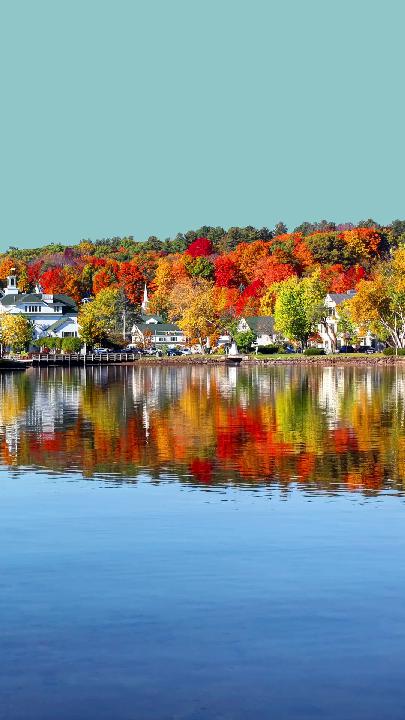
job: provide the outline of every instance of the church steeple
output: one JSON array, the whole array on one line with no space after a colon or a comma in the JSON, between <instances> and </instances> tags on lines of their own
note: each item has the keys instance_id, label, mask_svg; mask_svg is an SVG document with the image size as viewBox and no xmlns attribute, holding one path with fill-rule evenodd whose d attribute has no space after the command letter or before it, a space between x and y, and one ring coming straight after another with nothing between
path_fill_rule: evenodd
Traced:
<instances>
[{"instance_id":1,"label":"church steeple","mask_svg":"<svg viewBox=\"0 0 405 720\"><path fill-rule=\"evenodd\" d=\"M147 288L146 284L145 283L143 297L143 301L141 305L142 310L144 314L147 314L148 310L148 304L149 304Z\"/></svg>"},{"instance_id":2,"label":"church steeple","mask_svg":"<svg viewBox=\"0 0 405 720\"><path fill-rule=\"evenodd\" d=\"M14 294L18 294L19 290L17 284L17 278L15 274L15 268L11 268L10 270L10 274L7 278L7 285L5 289L4 290L4 294L7 295Z\"/></svg>"}]
</instances>

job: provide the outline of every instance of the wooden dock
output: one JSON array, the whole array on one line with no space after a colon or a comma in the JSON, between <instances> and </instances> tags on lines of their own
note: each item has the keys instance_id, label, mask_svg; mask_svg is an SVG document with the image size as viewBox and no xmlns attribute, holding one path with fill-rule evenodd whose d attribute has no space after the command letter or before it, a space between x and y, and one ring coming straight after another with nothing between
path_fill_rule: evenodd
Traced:
<instances>
[{"instance_id":1,"label":"wooden dock","mask_svg":"<svg viewBox=\"0 0 405 720\"><path fill-rule=\"evenodd\" d=\"M136 361L139 356L135 353L89 353L85 355L78 353L66 354L40 353L38 354L33 354L30 361L30 365L47 367L54 366L75 366L102 365L126 363L131 363Z\"/></svg>"}]
</instances>

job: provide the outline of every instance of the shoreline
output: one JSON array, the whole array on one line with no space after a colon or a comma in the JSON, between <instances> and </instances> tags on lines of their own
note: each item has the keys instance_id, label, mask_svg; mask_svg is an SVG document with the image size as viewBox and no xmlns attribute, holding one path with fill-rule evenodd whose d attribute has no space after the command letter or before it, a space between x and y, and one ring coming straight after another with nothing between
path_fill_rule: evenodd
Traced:
<instances>
[{"instance_id":1,"label":"shoreline","mask_svg":"<svg viewBox=\"0 0 405 720\"><path fill-rule=\"evenodd\" d=\"M405 364L405 356L363 355L342 355L308 356L292 355L262 357L250 356L240 356L234 362L227 356L200 355L167 357L141 356L132 361L86 364L84 368L101 367L113 367L122 366L126 367L143 366L149 367L166 366L192 366L205 365L230 367L275 366L302 366L307 367L311 365L335 367L349 366L370 367L390 367ZM75 363L69 364L51 363L41 366L35 366L30 362L3 360L0 364L0 371L26 370L61 367L84 367Z\"/></svg>"},{"instance_id":2,"label":"shoreline","mask_svg":"<svg viewBox=\"0 0 405 720\"><path fill-rule=\"evenodd\" d=\"M338 365L387 366L401 364L405 364L405 357L374 355L337 355L313 356L291 355L274 357L272 356L267 357L243 356L241 362L231 363L228 357L222 356L217 357L208 355L202 356L168 357L159 358L142 356L134 363L142 365L214 365L218 366L223 365L230 367L240 366L245 367L252 365L257 365L261 366L265 365L307 365L311 364L336 366Z\"/></svg>"}]
</instances>

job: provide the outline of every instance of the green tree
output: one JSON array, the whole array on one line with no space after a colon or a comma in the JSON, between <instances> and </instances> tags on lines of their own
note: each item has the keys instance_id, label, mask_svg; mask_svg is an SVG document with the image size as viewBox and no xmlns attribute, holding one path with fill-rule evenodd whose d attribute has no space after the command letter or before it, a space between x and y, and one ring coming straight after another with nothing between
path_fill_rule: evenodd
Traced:
<instances>
[{"instance_id":1,"label":"green tree","mask_svg":"<svg viewBox=\"0 0 405 720\"><path fill-rule=\"evenodd\" d=\"M91 345L97 342L100 342L112 335L117 333L120 321L121 321L120 292L118 288L107 288L100 291L92 301L82 305L79 312L78 321L80 328L80 335L83 341Z\"/></svg>"},{"instance_id":2,"label":"green tree","mask_svg":"<svg viewBox=\"0 0 405 720\"><path fill-rule=\"evenodd\" d=\"M340 263L347 266L354 263L355 259L343 239L340 232L328 231L326 232L321 232L311 235L306 238L306 243L313 256L315 262L326 264L336 264Z\"/></svg>"},{"instance_id":3,"label":"green tree","mask_svg":"<svg viewBox=\"0 0 405 720\"><path fill-rule=\"evenodd\" d=\"M307 344L309 336L321 320L324 313L324 303L325 289L318 276L315 272L312 276L300 279L294 276L280 283L276 287L275 318L275 329L289 340L299 341L304 348Z\"/></svg>"},{"instance_id":4,"label":"green tree","mask_svg":"<svg viewBox=\"0 0 405 720\"><path fill-rule=\"evenodd\" d=\"M344 339L346 344L351 344L355 343L358 339L359 334L359 330L358 326L354 323L350 315L350 311L346 303L339 304L339 314L337 324L337 329L338 333L342 335Z\"/></svg>"},{"instance_id":5,"label":"green tree","mask_svg":"<svg viewBox=\"0 0 405 720\"><path fill-rule=\"evenodd\" d=\"M286 234L288 233L288 229L285 223L281 221L279 221L275 226L272 232L273 236L276 237L280 235Z\"/></svg>"},{"instance_id":6,"label":"green tree","mask_svg":"<svg viewBox=\"0 0 405 720\"><path fill-rule=\"evenodd\" d=\"M214 268L213 263L209 261L207 257L201 256L191 262L188 269L191 275L201 277L207 279L212 279L214 272Z\"/></svg>"},{"instance_id":7,"label":"green tree","mask_svg":"<svg viewBox=\"0 0 405 720\"><path fill-rule=\"evenodd\" d=\"M246 331L240 331L234 332L232 336L237 346L238 350L243 353L247 353L251 350L252 344L255 339L254 333L250 330Z\"/></svg>"}]
</instances>

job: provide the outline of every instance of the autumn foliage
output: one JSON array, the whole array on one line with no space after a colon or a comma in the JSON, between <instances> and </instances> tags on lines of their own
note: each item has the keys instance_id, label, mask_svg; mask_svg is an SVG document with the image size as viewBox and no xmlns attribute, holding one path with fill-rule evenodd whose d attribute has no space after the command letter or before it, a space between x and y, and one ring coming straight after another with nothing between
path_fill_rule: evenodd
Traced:
<instances>
[{"instance_id":1,"label":"autumn foliage","mask_svg":"<svg viewBox=\"0 0 405 720\"><path fill-rule=\"evenodd\" d=\"M371 221L371 225L355 227L349 224L338 228L333 223L305 224L293 232L271 232L265 228L258 230L252 227L223 229L205 227L198 232L191 231L164 243L153 237L143 243L138 243L131 237L92 242L86 239L74 247L51 246L45 249L10 251L0 256L0 284L4 286L13 267L16 272L20 289L25 292L33 291L38 283L47 294L67 294L78 302L108 289L119 290L127 303L139 309L145 284L148 288L151 311L180 320L182 315L178 311L180 297L188 297L187 318L196 317L209 296L210 322L216 330L231 317L272 313L281 284L295 278L319 277L325 292L343 293L356 288L364 281L371 279L380 263L390 259L390 244L394 250L405 233L405 222L396 221L391 228L381 228ZM208 295L202 299L197 291L202 282ZM276 229L286 230L281 222Z\"/></svg>"}]
</instances>

